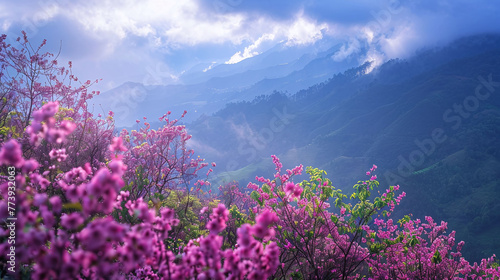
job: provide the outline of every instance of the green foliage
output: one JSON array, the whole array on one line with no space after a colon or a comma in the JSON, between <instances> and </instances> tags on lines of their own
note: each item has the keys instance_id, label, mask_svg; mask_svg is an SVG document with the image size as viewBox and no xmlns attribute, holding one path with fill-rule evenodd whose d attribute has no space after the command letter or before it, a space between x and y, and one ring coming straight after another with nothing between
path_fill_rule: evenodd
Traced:
<instances>
[{"instance_id":1,"label":"green foliage","mask_svg":"<svg viewBox=\"0 0 500 280\"><path fill-rule=\"evenodd\" d=\"M146 186L149 184L149 180L146 175L145 177L144 174L145 174L144 169L142 166L138 166L136 169L136 180L134 183L134 185L136 185L139 192L143 190L145 186Z\"/></svg>"},{"instance_id":2,"label":"green foliage","mask_svg":"<svg viewBox=\"0 0 500 280\"><path fill-rule=\"evenodd\" d=\"M167 243L170 250L178 250L181 246L185 246L189 240L195 239L203 235L207 235L207 231L205 227L205 222L200 220L199 214L201 209L203 206L199 198L195 196L186 194L181 191L171 191L160 203L159 208L164 207L174 209L177 219L179 219L179 224L174 230ZM150 200L150 206L155 205Z\"/></svg>"},{"instance_id":3,"label":"green foliage","mask_svg":"<svg viewBox=\"0 0 500 280\"><path fill-rule=\"evenodd\" d=\"M261 207L262 205L263 207L264 203L260 198L260 194L256 191L252 191L252 194L251 192L250 197L256 201Z\"/></svg>"},{"instance_id":4,"label":"green foliage","mask_svg":"<svg viewBox=\"0 0 500 280\"><path fill-rule=\"evenodd\" d=\"M238 228L242 225L246 223L250 224L251 222L251 221L246 214L241 212L236 205L232 205L230 209L228 209L232 219L233 217L235 224L235 226Z\"/></svg>"},{"instance_id":5,"label":"green foliage","mask_svg":"<svg viewBox=\"0 0 500 280\"><path fill-rule=\"evenodd\" d=\"M440 252L437 250L436 250L431 260L432 263L437 264L441 263L442 259Z\"/></svg>"},{"instance_id":6,"label":"green foliage","mask_svg":"<svg viewBox=\"0 0 500 280\"><path fill-rule=\"evenodd\" d=\"M69 212L76 211L82 211L83 209L81 203L77 202L78 203L66 203L62 205L62 209Z\"/></svg>"},{"instance_id":7,"label":"green foliage","mask_svg":"<svg viewBox=\"0 0 500 280\"><path fill-rule=\"evenodd\" d=\"M311 167L306 167L306 173L310 175L309 181L305 180L299 184L303 189L302 198L305 198L310 201L312 199L317 199L316 191L320 191L319 199L324 202L331 198L335 198L336 208L341 206L342 199L346 198L347 196L343 194L341 190L335 188L332 184L331 180L323 176L327 175L326 171Z\"/></svg>"},{"instance_id":8,"label":"green foliage","mask_svg":"<svg viewBox=\"0 0 500 280\"><path fill-rule=\"evenodd\" d=\"M304 278L302 274L303 273L297 272L292 272L290 275L291 279L294 280L304 280Z\"/></svg>"}]
</instances>

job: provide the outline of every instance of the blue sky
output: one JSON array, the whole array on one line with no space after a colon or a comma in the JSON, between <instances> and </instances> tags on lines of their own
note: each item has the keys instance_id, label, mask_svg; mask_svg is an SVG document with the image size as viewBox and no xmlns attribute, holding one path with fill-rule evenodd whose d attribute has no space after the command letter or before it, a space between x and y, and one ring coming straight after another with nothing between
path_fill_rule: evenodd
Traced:
<instances>
[{"instance_id":1,"label":"blue sky","mask_svg":"<svg viewBox=\"0 0 500 280\"><path fill-rule=\"evenodd\" d=\"M500 32L500 0L386 0L382 1L364 0L271 0L267 1L253 0L97 0L78 1L66 0L20 0L16 1L0 0L0 30L14 40L19 34L24 29L35 44L46 38L48 43L47 51L57 52L62 45L60 59L73 61L75 74L82 80L102 78L103 82L98 85L98 89L107 90L128 81L150 84L165 84L178 83L183 72L199 63L234 63L258 54L281 42L291 47L312 44L324 38L345 42L341 51L332 58L339 59L356 53L360 46L368 46L370 50L364 59L375 59L380 63L389 58L406 57L422 47L443 44L459 37L482 32Z\"/></svg>"}]
</instances>

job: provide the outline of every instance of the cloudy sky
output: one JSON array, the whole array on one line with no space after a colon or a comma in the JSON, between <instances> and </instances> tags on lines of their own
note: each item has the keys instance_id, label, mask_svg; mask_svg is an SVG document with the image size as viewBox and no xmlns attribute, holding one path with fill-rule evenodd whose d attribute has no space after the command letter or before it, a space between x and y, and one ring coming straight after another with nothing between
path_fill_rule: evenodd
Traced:
<instances>
[{"instance_id":1,"label":"cloudy sky","mask_svg":"<svg viewBox=\"0 0 500 280\"><path fill-rule=\"evenodd\" d=\"M25 30L35 45L44 39L48 40L47 51L56 52L62 47L60 59L64 61L72 60L77 77L84 80L102 78L103 82L98 87L102 90L107 90L128 81L156 84L176 83L183 72L200 63L234 63L258 54L280 42L290 47L311 44L323 39L332 39L344 41L346 45L332 59L340 59L357 51L361 45L370 46L369 59L382 61L388 58L409 56L416 50L426 46L446 43L461 36L484 32L500 32L500 1L496 0L312 0L92 0L80 1L68 0L0 0L0 30L13 40L20 35L20 30Z\"/></svg>"}]
</instances>

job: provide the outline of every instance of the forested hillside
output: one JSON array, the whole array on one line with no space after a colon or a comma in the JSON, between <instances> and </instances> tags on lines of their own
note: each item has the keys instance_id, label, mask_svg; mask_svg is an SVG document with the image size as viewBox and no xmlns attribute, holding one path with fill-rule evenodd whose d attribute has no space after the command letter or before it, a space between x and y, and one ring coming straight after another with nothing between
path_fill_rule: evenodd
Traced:
<instances>
[{"instance_id":1,"label":"forested hillside","mask_svg":"<svg viewBox=\"0 0 500 280\"><path fill-rule=\"evenodd\" d=\"M277 153L288 166L300 163L325 169L337 188L349 190L359 174L374 162L384 175L379 177L382 183L402 185L410 197L400 207L401 213L413 213L417 218L427 214L450 222L451 227L458 230L458 236L469 243L464 249L468 257L477 258L485 254L499 253L500 241L499 233L500 204L496 198L500 195L500 58L500 37L496 35L484 35L461 39L443 48L426 50L407 60L392 60L366 75L369 64L339 74L322 83L291 95L277 93L257 98L251 102L232 103L212 116L200 119L188 127L205 158L219 162L219 178L223 181L238 180L244 182L255 176L269 172L268 154Z\"/></svg>"}]
</instances>

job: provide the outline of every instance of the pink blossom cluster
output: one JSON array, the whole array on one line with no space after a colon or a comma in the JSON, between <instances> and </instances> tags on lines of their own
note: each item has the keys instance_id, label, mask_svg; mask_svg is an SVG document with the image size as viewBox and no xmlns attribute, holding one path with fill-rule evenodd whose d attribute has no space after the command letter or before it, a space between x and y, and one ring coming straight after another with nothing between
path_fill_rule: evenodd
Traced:
<instances>
[{"instance_id":1,"label":"pink blossom cluster","mask_svg":"<svg viewBox=\"0 0 500 280\"><path fill-rule=\"evenodd\" d=\"M13 166L17 168L19 168L24 167L25 161L22 155L22 151L21 146L18 142L12 139L11 139L3 145L2 149L0 152L0 164L4 165ZM31 166L37 165L32 162Z\"/></svg>"},{"instance_id":2,"label":"pink blossom cluster","mask_svg":"<svg viewBox=\"0 0 500 280\"><path fill-rule=\"evenodd\" d=\"M256 218L257 223L253 226L247 224L238 231L239 248L222 250L222 237L217 235L224 229L229 218L228 211L222 203L213 209L207 228L211 231L209 236L190 241L182 252L180 264L172 251L166 249L165 240L169 238L168 232L180 222L174 216L174 211L166 208L160 209L159 214L140 198L135 201L127 200L125 206L129 214L139 219L140 223L133 225L118 223L108 216L115 208L119 190L124 185L120 177L125 168L118 163L115 168L101 168L94 174L90 174L83 168L76 168L62 175L58 182L51 182L60 190L62 195L49 195L43 190L32 187L31 183L24 181L25 172L18 176L19 188L17 192L18 214L18 226L28 230L16 232L18 244L16 251L20 263L32 265L32 279L85 279L118 279L133 278L143 275L167 279L187 279L193 277L200 279L265 279L273 273L279 264L278 260L279 248L272 242L265 246L259 239L274 237L274 231L268 227L278 220L274 213L264 212ZM6 151L10 146L2 147L0 154L17 153L21 150L19 145L13 145L14 151ZM6 218L6 200L0 200L1 219ZM8 249L7 243L2 243L0 250L3 257ZM6 197L7 183L1 185L2 196ZM13 159L7 156L2 156L2 162L11 163ZM2 231L2 236L8 236L9 231ZM127 197L127 193L121 192L121 196Z\"/></svg>"},{"instance_id":3,"label":"pink blossom cluster","mask_svg":"<svg viewBox=\"0 0 500 280\"><path fill-rule=\"evenodd\" d=\"M0 137L0 144L4 144L4 139L17 139L26 155L37 160L40 168L45 171L50 168L53 177L59 170L64 172L76 166L81 166L88 162L95 168L99 168L105 160L104 148L106 148L113 133L112 123L95 119L88 109L87 101L100 92L88 91L89 87L99 80L80 82L72 73L72 65L70 61L67 67L60 66L54 54L42 52L46 41L35 47L28 40L27 34L23 32L22 36L12 45L7 43L6 36L0 36L0 96L5 102L0 113L0 121L5 131L5 137ZM51 155L55 156L54 152L66 148L66 158L71 158L71 162L64 162L65 155L49 159L49 152L54 151Z\"/></svg>"},{"instance_id":4,"label":"pink blossom cluster","mask_svg":"<svg viewBox=\"0 0 500 280\"><path fill-rule=\"evenodd\" d=\"M184 186L197 177L197 172L209 165L203 159L194 155L194 151L187 148L187 142L191 137L187 132L184 126L177 124L179 120L169 120L170 111L159 120L163 122L163 126L158 129L151 129L150 124L145 121L140 130L129 132L123 129L119 137L115 138L110 148L110 152L123 152L123 159L129 167L123 177L124 181L132 186L132 190L130 193L131 199L136 199L140 197L146 197L150 199L152 194L168 195L170 191L179 189L179 186ZM209 186L208 182L202 181L204 185ZM197 185L201 186L200 180ZM207 174L211 173L210 169Z\"/></svg>"},{"instance_id":5,"label":"pink blossom cluster","mask_svg":"<svg viewBox=\"0 0 500 280\"><path fill-rule=\"evenodd\" d=\"M378 252L366 260L375 279L494 279L500 276L500 269L492 267L496 256L484 260L479 264L472 265L462 257L461 250L464 245L463 241L455 244L455 230L446 235L447 223L442 222L439 226L432 218L427 216L424 223L418 219L412 220L407 217L399 227L390 219L386 221L375 219L375 224L379 230L366 229L369 248Z\"/></svg>"},{"instance_id":6,"label":"pink blossom cluster","mask_svg":"<svg viewBox=\"0 0 500 280\"><path fill-rule=\"evenodd\" d=\"M292 183L294 182L287 182L285 185L284 190L285 188L285 193L292 198L300 198L300 196L302 193L303 189L297 184Z\"/></svg>"},{"instance_id":7,"label":"pink blossom cluster","mask_svg":"<svg viewBox=\"0 0 500 280\"><path fill-rule=\"evenodd\" d=\"M2 165L16 164L21 171L17 178L18 227L29 230L17 232L17 239L20 244L16 249L20 263L31 266L32 279L66 279L70 278L111 279L135 278L139 275L146 275L170 279L186 279L191 277L204 278L261 279L271 275L279 264L276 257L279 251L275 243L270 243L266 246L255 239L270 238L274 237L274 230L267 228L278 220L273 213L265 212L257 217L255 226L245 225L245 230L239 231L238 240L244 240L243 244L236 249L222 250L222 237L217 234L225 229L229 214L224 205L220 204L213 210L207 227L210 232L209 236L190 241L182 251L181 263L177 262L173 251L166 249L166 241L169 237L168 232L180 222L174 218L174 210L164 208L159 210L159 214L142 199L129 200L129 192L120 191L124 186L123 176L127 169L119 156L109 162L107 167L103 167L93 172L89 165L74 168L50 181L44 177L50 173L39 174L35 171L39 165L36 160L23 160L21 146L14 139L1 147L0 152ZM129 215L138 219L139 223L133 224L122 224L107 216L120 207L123 201ZM1 219L7 218L6 200L0 200ZM114 139L110 149L121 151L120 140ZM1 184L2 197L7 197L7 182ZM8 250L7 243L2 243L0 250L2 254ZM45 183L44 188L38 187L36 181ZM9 236L9 231L1 231L1 236ZM49 186L54 192L50 195L46 192ZM25 181L25 176L31 178L30 182Z\"/></svg>"},{"instance_id":8,"label":"pink blossom cluster","mask_svg":"<svg viewBox=\"0 0 500 280\"><path fill-rule=\"evenodd\" d=\"M33 114L34 117L31 125L26 129L30 136L30 144L35 145L39 145L42 138L46 139L50 143L55 143L59 144L63 142L67 136L72 133L76 126L73 122L67 120L63 120L57 128L56 121L54 117L58 110L59 106L58 102L49 102L40 109Z\"/></svg>"}]
</instances>

